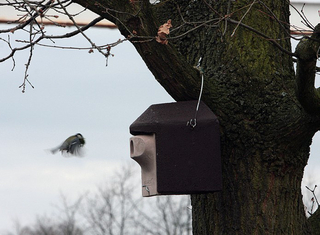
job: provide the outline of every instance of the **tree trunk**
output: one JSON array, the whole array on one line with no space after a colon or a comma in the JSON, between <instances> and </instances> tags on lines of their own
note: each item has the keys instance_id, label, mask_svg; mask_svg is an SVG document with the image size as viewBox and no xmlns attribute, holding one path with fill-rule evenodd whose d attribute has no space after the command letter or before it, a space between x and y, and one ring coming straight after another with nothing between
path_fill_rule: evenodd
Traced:
<instances>
[{"instance_id":1,"label":"tree trunk","mask_svg":"<svg viewBox=\"0 0 320 235\"><path fill-rule=\"evenodd\" d=\"M314 134L319 128L319 99L313 85L314 79L316 52L311 51L311 56L307 58L302 57L312 46L308 45L296 53L292 53L289 35L289 8L288 1L275 0L255 1L209 1L162 1L154 6L147 1L114 1L102 0L96 3L86 0L75 0L80 4L116 23L124 36L129 38L155 77L176 101L198 99L201 79L199 71L195 67L199 60L204 76L204 90L202 99L218 117L220 122L223 176L223 191L210 194L192 195L193 231L195 235L204 234L310 234L302 203L301 184L304 168L307 163L311 141ZM173 29L170 35L168 45L162 45L153 39L157 34L158 26L172 19ZM298 58L297 84L293 67L292 54ZM306 82L305 76L308 72L299 68L309 68L311 79ZM308 107L308 101L311 96L314 106ZM303 96L306 89L310 92Z\"/></svg>"}]
</instances>

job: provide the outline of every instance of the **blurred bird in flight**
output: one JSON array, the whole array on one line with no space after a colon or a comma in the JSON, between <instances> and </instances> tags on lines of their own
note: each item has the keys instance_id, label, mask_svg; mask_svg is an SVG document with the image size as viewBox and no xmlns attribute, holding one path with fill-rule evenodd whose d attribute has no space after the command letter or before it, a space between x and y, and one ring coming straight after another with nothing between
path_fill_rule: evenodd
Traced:
<instances>
[{"instance_id":1,"label":"blurred bird in flight","mask_svg":"<svg viewBox=\"0 0 320 235\"><path fill-rule=\"evenodd\" d=\"M57 151L61 151L62 155L66 156L69 154L76 156L80 156L82 155L81 150L85 143L85 139L83 137L80 133L78 133L74 135L69 137L59 146L53 149L51 149L51 151L54 155Z\"/></svg>"}]
</instances>

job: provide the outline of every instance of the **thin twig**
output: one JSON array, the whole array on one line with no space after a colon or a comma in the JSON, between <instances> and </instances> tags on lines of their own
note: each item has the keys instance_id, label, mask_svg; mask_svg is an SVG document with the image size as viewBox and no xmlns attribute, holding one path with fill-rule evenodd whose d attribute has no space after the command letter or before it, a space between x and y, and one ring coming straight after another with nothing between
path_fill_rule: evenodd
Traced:
<instances>
[{"instance_id":1,"label":"thin twig","mask_svg":"<svg viewBox=\"0 0 320 235\"><path fill-rule=\"evenodd\" d=\"M0 33L4 33L13 32L19 29L22 29L28 25L38 17L39 15L39 11L34 14L27 20L21 24L20 24L15 27L8 29L4 30L0 30ZM49 1L39 9L41 9L41 11L45 11L50 8L50 7L52 3L52 1L50 0Z\"/></svg>"},{"instance_id":2,"label":"thin twig","mask_svg":"<svg viewBox=\"0 0 320 235\"><path fill-rule=\"evenodd\" d=\"M313 190L311 189L307 186L306 187L308 190L312 192L313 196L311 200L312 202L311 210L307 212L311 215L313 214L313 212L314 202L316 202L318 207L320 206L316 196L315 193L315 191L317 187L317 185L315 185Z\"/></svg>"},{"instance_id":3,"label":"thin twig","mask_svg":"<svg viewBox=\"0 0 320 235\"><path fill-rule=\"evenodd\" d=\"M25 73L23 83L18 87L21 88L22 86L22 91L24 94L26 87L26 82L28 82L31 87L34 88L34 86L33 86L28 78L29 74L28 76L28 71L31 61L33 53L34 45L31 45L30 47L29 57L27 62L26 65ZM30 44L32 44L32 29L33 25L31 22L30 27L30 31L29 38Z\"/></svg>"},{"instance_id":4,"label":"thin twig","mask_svg":"<svg viewBox=\"0 0 320 235\"><path fill-rule=\"evenodd\" d=\"M301 14L303 15L303 20L305 20L301 22L311 29L314 29L315 28L305 15L303 9L304 11L305 4L306 3L304 3L301 10Z\"/></svg>"},{"instance_id":5,"label":"thin twig","mask_svg":"<svg viewBox=\"0 0 320 235\"><path fill-rule=\"evenodd\" d=\"M10 35L8 35L8 40L6 40L2 38L0 38L0 40L1 40L7 43L12 52L13 49L10 42ZM12 72L14 70L16 63L15 65L15 60L13 56L11 57L13 62L13 66L11 70Z\"/></svg>"},{"instance_id":6,"label":"thin twig","mask_svg":"<svg viewBox=\"0 0 320 235\"><path fill-rule=\"evenodd\" d=\"M75 31L63 35L59 35L53 36L42 35L31 43L28 44L22 47L17 47L12 49L10 45L11 51L11 53L7 56L0 59L0 62L6 61L8 59L13 57L17 50L18 51L24 50L36 44L42 40L45 39L57 39L68 38L76 35L80 33L80 30L75 30ZM87 25L80 28L82 32L83 32L88 29L95 24L105 18L101 17L98 17L88 24Z\"/></svg>"},{"instance_id":7,"label":"thin twig","mask_svg":"<svg viewBox=\"0 0 320 235\"><path fill-rule=\"evenodd\" d=\"M91 44L93 48L97 49L101 54L105 56L106 60L106 65L108 65L108 58L110 55L110 50L107 50L107 53L103 52L101 48L94 43L92 41L81 29L77 24L72 16L71 16L63 5L63 4L60 3L60 0L57 1L61 4L60 5L64 11L65 13L73 23L74 25L87 41Z\"/></svg>"},{"instance_id":8,"label":"thin twig","mask_svg":"<svg viewBox=\"0 0 320 235\"><path fill-rule=\"evenodd\" d=\"M269 16L273 18L272 19L276 20L281 27L287 35L289 37L293 37L290 35L290 31L288 31L286 27L285 27L283 23L284 23L286 22L281 22L271 9L262 1L259 1L259 3L265 7L272 16Z\"/></svg>"},{"instance_id":9,"label":"thin twig","mask_svg":"<svg viewBox=\"0 0 320 235\"><path fill-rule=\"evenodd\" d=\"M296 54L290 51L289 51L284 48L273 39L269 37L261 32L241 22L234 20L230 18L228 18L229 23L238 24L251 31L261 36L269 41L273 44L279 49L283 52L291 56L297 56Z\"/></svg>"},{"instance_id":10,"label":"thin twig","mask_svg":"<svg viewBox=\"0 0 320 235\"><path fill-rule=\"evenodd\" d=\"M239 22L236 26L231 35L231 37L233 37L237 29L247 14L248 14L252 7L256 2L256 0L254 0L250 5L246 12L245 13L242 17Z\"/></svg>"}]
</instances>

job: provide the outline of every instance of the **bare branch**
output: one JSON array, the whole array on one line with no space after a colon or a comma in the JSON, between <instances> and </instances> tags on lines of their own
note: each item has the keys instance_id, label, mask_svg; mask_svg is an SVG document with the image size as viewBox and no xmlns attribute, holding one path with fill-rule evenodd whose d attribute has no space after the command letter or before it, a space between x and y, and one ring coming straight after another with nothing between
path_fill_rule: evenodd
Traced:
<instances>
[{"instance_id":1,"label":"bare branch","mask_svg":"<svg viewBox=\"0 0 320 235\"><path fill-rule=\"evenodd\" d=\"M227 18L228 22L235 24L238 24L251 31L264 38L269 41L279 49L283 52L291 56L297 56L296 53L292 53L292 52L287 50L284 48L273 39L269 37L263 33L241 22L234 20L230 18Z\"/></svg>"},{"instance_id":2,"label":"bare branch","mask_svg":"<svg viewBox=\"0 0 320 235\"><path fill-rule=\"evenodd\" d=\"M307 212L311 215L313 214L313 209L315 201L316 202L318 208L320 205L315 194L315 191L317 187L317 185L315 185L313 189L310 189L307 185L306 187L313 195L312 200L311 198L312 203L311 210Z\"/></svg>"},{"instance_id":3,"label":"bare branch","mask_svg":"<svg viewBox=\"0 0 320 235\"><path fill-rule=\"evenodd\" d=\"M1 40L7 43L9 48L12 50L13 50L13 49L10 42L10 35L8 35L8 40L6 40L2 38L0 38L0 40ZM13 66L11 70L12 72L14 70L15 66L15 61L13 56L11 57L13 62Z\"/></svg>"},{"instance_id":4,"label":"bare branch","mask_svg":"<svg viewBox=\"0 0 320 235\"><path fill-rule=\"evenodd\" d=\"M8 56L5 57L0 59L0 62L6 61L8 59L13 57L16 52L17 51L24 50L30 47L35 45L39 42L44 39L60 39L72 37L80 33L81 32L83 32L88 29L94 25L98 22L104 19L103 17L98 17L91 22L85 26L81 27L80 30L76 30L70 33L69 33L62 35L57 35L53 36L43 35L38 38L32 42L22 47L14 48L10 47L12 51L11 52ZM22 42L24 41L19 41Z\"/></svg>"},{"instance_id":5,"label":"bare branch","mask_svg":"<svg viewBox=\"0 0 320 235\"><path fill-rule=\"evenodd\" d=\"M7 1L8 2L0 6L9 6L14 7L17 11L22 12L22 16L16 22L18 25L9 29L1 30L0 33L9 33L18 30L24 30L28 33L33 35L32 40L25 41L23 40L16 40L16 42L25 43L25 45L14 47L9 40L1 39L2 41L6 42L10 50L9 54L0 59L0 63L12 57L14 69L15 65L14 56L17 51L30 49L24 77L24 81L21 87L24 92L25 84L28 83L32 86L28 78L28 72L33 54L32 53L36 45L55 48L72 49L85 49L91 51L96 50L104 56L106 60L106 66L111 53L112 47L128 40L136 44L148 44L154 40L156 35L149 35L149 31L144 26L146 18L144 16L145 12L152 10L149 3L141 1L127 2L126 7L122 6L117 9L110 7L118 4L112 2L96 3L92 6L91 10L99 10L101 15L88 24L82 27L75 21L74 17L87 10L86 6L76 14L70 14L67 8L73 1L69 0L60 0L56 1L48 0L37 1L21 0L15 0L11 2ZM256 34L269 41L283 52L291 56L297 55L281 46L277 41L282 39L270 38L267 34L261 31L243 23L243 20L249 12L253 10L256 3L258 3L267 10L270 18L275 20L288 33L285 26L263 1L253 0L249 3L236 11L244 11L244 13L239 21L233 19L234 12L228 12L228 15L219 12L212 7L205 1L206 6L213 12L215 17L205 18L203 20L189 21L184 17L178 4L176 7L179 13L181 23L171 30L167 40L178 40L193 32L202 28L215 28L219 29L222 22L227 28L227 22L236 25L232 33L232 37L240 26ZM96 45L84 32L89 28L106 18L112 20L118 24L122 31L127 38L103 45ZM48 10L52 10L69 18L76 30L62 35L47 35L43 30L43 19L49 19L55 26L63 26L51 19ZM51 40L60 39L73 37L73 36L80 34L89 42L90 47L72 48L74 47L66 47L43 43L44 39ZM186 66L182 66L184 71L196 80L198 74L193 72L193 67L189 70L185 70ZM138 34L135 29L136 26L141 27ZM134 22L135 26L127 23L130 21ZM27 30L26 25L34 25ZM142 46L145 47L144 51L148 51L148 46ZM173 74L168 70L168 74ZM81 4L86 2L79 1ZM171 69L177 70L177 67Z\"/></svg>"},{"instance_id":6,"label":"bare branch","mask_svg":"<svg viewBox=\"0 0 320 235\"><path fill-rule=\"evenodd\" d=\"M108 63L108 58L111 54L110 53L110 49L109 51L108 49L106 53L102 51L102 49L94 43L92 42L90 38L86 36L82 30L77 24L74 19L68 12L61 2L58 0L58 2L65 13L73 23L74 25L78 30L90 44L91 44L92 48L97 49L101 54L105 56L106 60L106 66Z\"/></svg>"},{"instance_id":7,"label":"bare branch","mask_svg":"<svg viewBox=\"0 0 320 235\"><path fill-rule=\"evenodd\" d=\"M8 29L4 30L0 30L0 33L4 33L13 32L19 29L22 29L28 25L33 21L40 15L39 13L40 11L43 12L47 11L51 6L52 4L52 0L50 0L45 4L30 17L29 19L13 28ZM36 9L35 7L30 7L34 10L33 11ZM21 19L20 17L19 21ZM26 2L28 2L27 0Z\"/></svg>"},{"instance_id":8,"label":"bare branch","mask_svg":"<svg viewBox=\"0 0 320 235\"><path fill-rule=\"evenodd\" d=\"M28 79L28 71L31 61L33 53L34 46L32 45L30 47L29 57L27 62L26 65L25 73L24 78L22 85L19 86L19 88L22 88L22 92L24 93L26 88L26 82L28 82L33 89L34 87ZM29 39L29 43L32 44L32 30L33 25L31 22L30 27L30 32Z\"/></svg>"}]
</instances>

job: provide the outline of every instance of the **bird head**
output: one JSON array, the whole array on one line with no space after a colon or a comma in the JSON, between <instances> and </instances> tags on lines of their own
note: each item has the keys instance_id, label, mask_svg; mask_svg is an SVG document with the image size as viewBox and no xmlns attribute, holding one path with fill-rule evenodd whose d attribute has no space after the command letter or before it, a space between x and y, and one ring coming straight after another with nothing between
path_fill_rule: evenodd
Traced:
<instances>
[{"instance_id":1,"label":"bird head","mask_svg":"<svg viewBox=\"0 0 320 235\"><path fill-rule=\"evenodd\" d=\"M77 133L76 135L77 139L78 137L81 144L85 144L85 141L82 135L83 134Z\"/></svg>"}]
</instances>

